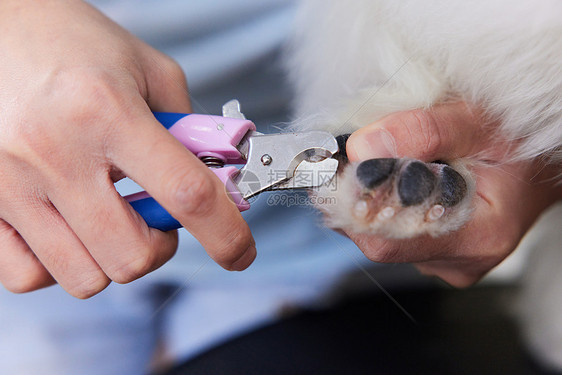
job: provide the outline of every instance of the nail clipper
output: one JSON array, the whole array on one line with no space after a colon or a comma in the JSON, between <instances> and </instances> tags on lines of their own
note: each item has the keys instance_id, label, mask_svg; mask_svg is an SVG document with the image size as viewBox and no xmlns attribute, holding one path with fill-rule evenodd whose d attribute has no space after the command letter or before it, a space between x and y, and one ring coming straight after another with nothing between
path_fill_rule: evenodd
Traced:
<instances>
[{"instance_id":1,"label":"nail clipper","mask_svg":"<svg viewBox=\"0 0 562 375\"><path fill-rule=\"evenodd\" d=\"M332 157L338 150L338 145L334 136L325 131L316 131L293 133L264 134L256 131L256 126L240 112L240 103L236 100L231 100L223 106L223 116L155 112L153 116L177 139L211 169L224 184L228 193L241 212L250 208L249 199L265 191L318 187L331 181L335 174L338 166L338 161ZM137 212L142 216L149 226L164 231L180 228L181 224L144 191L125 197ZM239 170L235 165L244 165Z\"/></svg>"}]
</instances>

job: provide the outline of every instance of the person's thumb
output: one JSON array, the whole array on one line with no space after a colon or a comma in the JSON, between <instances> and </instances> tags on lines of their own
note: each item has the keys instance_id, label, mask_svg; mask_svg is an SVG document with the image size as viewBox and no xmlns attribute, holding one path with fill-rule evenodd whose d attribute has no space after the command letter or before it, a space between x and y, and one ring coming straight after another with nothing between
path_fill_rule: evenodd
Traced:
<instances>
[{"instance_id":1,"label":"person's thumb","mask_svg":"<svg viewBox=\"0 0 562 375\"><path fill-rule=\"evenodd\" d=\"M375 158L396 157L409 157L427 161L456 158L468 155L481 145L483 136L481 115L472 111L464 102L438 105L428 110L419 109L393 113L353 133L347 141L347 153L350 161L357 161Z\"/></svg>"}]
</instances>

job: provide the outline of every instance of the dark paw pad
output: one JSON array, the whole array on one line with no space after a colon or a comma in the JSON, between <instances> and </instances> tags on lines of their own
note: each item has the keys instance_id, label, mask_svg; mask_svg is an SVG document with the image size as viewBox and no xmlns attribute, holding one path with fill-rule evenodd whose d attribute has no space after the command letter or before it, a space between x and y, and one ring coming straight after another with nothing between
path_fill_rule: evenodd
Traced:
<instances>
[{"instance_id":1,"label":"dark paw pad","mask_svg":"<svg viewBox=\"0 0 562 375\"><path fill-rule=\"evenodd\" d=\"M382 158L380 159L373 159L364 161L357 167L356 174L359 181L365 188L372 189L380 185L389 178L392 174L396 165L397 161L396 159L388 158Z\"/></svg>"},{"instance_id":2,"label":"dark paw pad","mask_svg":"<svg viewBox=\"0 0 562 375\"><path fill-rule=\"evenodd\" d=\"M359 163L351 162L338 182L340 188L333 195L341 199L341 206L330 207L325 210L330 216L330 225L352 232L377 234L389 238L409 238L419 235L426 234L435 237L457 229L464 225L470 217L472 210L471 197L476 189L468 169L464 168L461 161L455 164L461 169L457 170L443 162L433 162L427 163L409 158L370 159Z\"/></svg>"},{"instance_id":3,"label":"dark paw pad","mask_svg":"<svg viewBox=\"0 0 562 375\"><path fill-rule=\"evenodd\" d=\"M406 207L420 204L431 195L435 187L437 179L424 163L417 161L413 161L403 171L398 184L398 191L401 203Z\"/></svg>"},{"instance_id":4,"label":"dark paw pad","mask_svg":"<svg viewBox=\"0 0 562 375\"><path fill-rule=\"evenodd\" d=\"M447 166L443 168L440 186L441 190L441 194L440 203L445 207L451 207L459 203L467 193L467 184L463 177L456 171L452 168Z\"/></svg>"}]
</instances>

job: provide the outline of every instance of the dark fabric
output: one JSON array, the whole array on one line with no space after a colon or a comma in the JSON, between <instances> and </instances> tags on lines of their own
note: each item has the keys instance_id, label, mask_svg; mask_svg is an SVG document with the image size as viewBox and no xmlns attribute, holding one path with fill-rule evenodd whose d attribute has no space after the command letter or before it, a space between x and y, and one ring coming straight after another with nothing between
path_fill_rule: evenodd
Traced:
<instances>
[{"instance_id":1,"label":"dark fabric","mask_svg":"<svg viewBox=\"0 0 562 375\"><path fill-rule=\"evenodd\" d=\"M201 374L430 374L471 374L547 375L525 353L514 324L508 317L506 310L499 302L514 290L506 288L481 287L463 291L434 288L427 290L392 292L393 296L416 321L412 321L390 299L381 293L365 295L345 301L332 308L319 311L304 311L294 316L231 341L169 371L166 375Z\"/></svg>"}]
</instances>

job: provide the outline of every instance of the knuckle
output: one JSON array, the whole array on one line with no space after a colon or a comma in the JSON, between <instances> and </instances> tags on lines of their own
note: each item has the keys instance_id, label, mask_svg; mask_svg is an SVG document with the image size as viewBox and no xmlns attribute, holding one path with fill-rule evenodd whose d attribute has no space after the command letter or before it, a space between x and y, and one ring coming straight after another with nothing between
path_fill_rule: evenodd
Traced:
<instances>
[{"instance_id":1,"label":"knuckle","mask_svg":"<svg viewBox=\"0 0 562 375\"><path fill-rule=\"evenodd\" d=\"M371 242L369 236L362 236L354 240L359 248L365 255L369 260L380 263L393 263L397 262L399 257L400 251L400 247L390 241L386 241L382 242L379 241Z\"/></svg>"},{"instance_id":2,"label":"knuckle","mask_svg":"<svg viewBox=\"0 0 562 375\"><path fill-rule=\"evenodd\" d=\"M110 274L110 279L120 284L124 284L129 283L151 272L155 267L157 262L156 251L144 248L136 247L136 251L134 259L126 262L116 269Z\"/></svg>"},{"instance_id":3,"label":"knuckle","mask_svg":"<svg viewBox=\"0 0 562 375\"><path fill-rule=\"evenodd\" d=\"M371 260L380 263L393 263L397 262L397 257L398 251L397 247L389 246L384 246L377 249L371 249L367 257Z\"/></svg>"},{"instance_id":4,"label":"knuckle","mask_svg":"<svg viewBox=\"0 0 562 375\"><path fill-rule=\"evenodd\" d=\"M215 187L210 177L199 173L189 172L176 179L172 182L172 186L169 190L169 200L175 207L179 207L180 214L184 214L198 216L204 216L209 213L212 208L210 203L216 198Z\"/></svg>"},{"instance_id":5,"label":"knuckle","mask_svg":"<svg viewBox=\"0 0 562 375\"><path fill-rule=\"evenodd\" d=\"M58 74L53 79L50 97L58 103L63 103L59 108L62 116L74 126L82 127L91 125L92 121L96 121L96 125L99 126L106 122L98 120L113 112L120 113L115 109L119 108L123 110L127 108L124 104L123 83L119 81L109 73L95 68L89 69L72 69ZM68 91L78 93L78 95L68 95Z\"/></svg>"},{"instance_id":6,"label":"knuckle","mask_svg":"<svg viewBox=\"0 0 562 375\"><path fill-rule=\"evenodd\" d=\"M117 240L114 245L118 252L114 253L112 257L103 263L102 267L109 278L113 281L120 284L126 284L138 279L157 269L174 256L177 248L177 233L160 233L156 234L157 230L150 230L145 227L134 226L127 228L128 237L123 237Z\"/></svg>"},{"instance_id":7,"label":"knuckle","mask_svg":"<svg viewBox=\"0 0 562 375\"><path fill-rule=\"evenodd\" d=\"M173 59L172 58L168 56L164 56L163 59L163 63L165 71L176 81L182 82L186 82L186 77L184 72L180 65Z\"/></svg>"},{"instance_id":8,"label":"knuckle","mask_svg":"<svg viewBox=\"0 0 562 375\"><path fill-rule=\"evenodd\" d=\"M403 119L403 122L406 126L411 144L418 153L421 152L425 156L430 158L436 155L440 149L442 144L442 139L436 117L430 112L430 111L415 110L409 111Z\"/></svg>"},{"instance_id":9,"label":"knuckle","mask_svg":"<svg viewBox=\"0 0 562 375\"><path fill-rule=\"evenodd\" d=\"M50 138L49 131L46 126L37 120L17 119L9 125L3 128L0 140L0 157L2 161L2 166L4 170L11 166L33 166L44 161L55 157L50 148Z\"/></svg>"},{"instance_id":10,"label":"knuckle","mask_svg":"<svg viewBox=\"0 0 562 375\"><path fill-rule=\"evenodd\" d=\"M82 85L81 91L86 99L76 99L80 101L75 107L79 109L73 111L73 116L76 120L76 124L85 123L89 123L93 119L99 119L100 115L106 113L119 106L120 97L117 89L114 84L107 79L102 77L96 77L88 82L84 82Z\"/></svg>"},{"instance_id":11,"label":"knuckle","mask_svg":"<svg viewBox=\"0 0 562 375\"><path fill-rule=\"evenodd\" d=\"M10 260L6 262L0 262L2 267L0 280L6 289L14 293L25 293L39 289L53 283L52 279L45 269L36 261L29 261L32 259L36 260L34 256L28 253L29 257L20 259L16 264ZM9 244L8 246L21 246L23 241L15 230L0 220L0 233L1 239L0 243ZM9 247L0 249L0 254L4 250L9 251ZM8 253L5 257L9 257Z\"/></svg>"}]
</instances>

